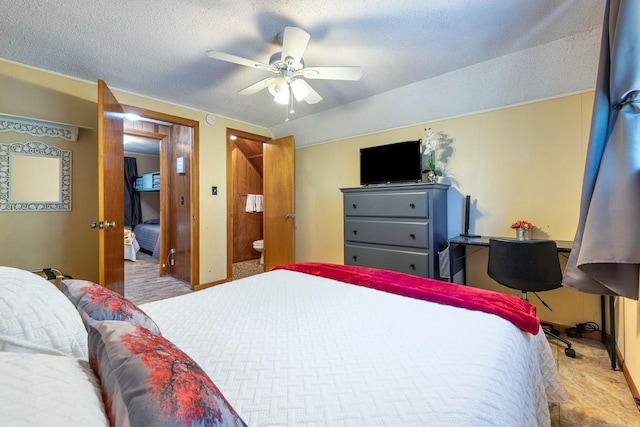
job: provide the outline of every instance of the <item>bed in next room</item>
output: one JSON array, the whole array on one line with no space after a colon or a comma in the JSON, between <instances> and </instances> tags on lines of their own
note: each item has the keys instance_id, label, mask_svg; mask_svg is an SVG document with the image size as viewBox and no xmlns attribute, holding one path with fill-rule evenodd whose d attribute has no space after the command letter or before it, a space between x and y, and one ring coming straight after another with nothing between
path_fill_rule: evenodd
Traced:
<instances>
[{"instance_id":1,"label":"bed in next room","mask_svg":"<svg viewBox=\"0 0 640 427\"><path fill-rule=\"evenodd\" d=\"M159 258L159 248L160 242L159 238L160 234L160 223L159 219L151 219L135 226L133 230L141 250L157 259Z\"/></svg>"},{"instance_id":2,"label":"bed in next room","mask_svg":"<svg viewBox=\"0 0 640 427\"><path fill-rule=\"evenodd\" d=\"M566 400L551 351L532 304L509 295L382 270L320 263L299 263L276 267L272 271L173 298L142 304L139 308L109 290L83 280L62 280L61 292L40 276L0 266L0 308L9 328L0 323L0 397L11 404L0 407L0 424L34 416L36 425L52 425L47 420L79 422L72 417L84 416L83 425L105 425L110 418L118 425L159 425L156 418L167 417L178 425L237 425L262 426L550 426L549 404ZM51 378L45 383L31 373L32 363ZM48 404L40 408L33 398L34 390ZM75 390L75 377L85 388ZM36 354L12 353L16 348ZM40 340L54 334L55 340Z\"/></svg>"}]
</instances>

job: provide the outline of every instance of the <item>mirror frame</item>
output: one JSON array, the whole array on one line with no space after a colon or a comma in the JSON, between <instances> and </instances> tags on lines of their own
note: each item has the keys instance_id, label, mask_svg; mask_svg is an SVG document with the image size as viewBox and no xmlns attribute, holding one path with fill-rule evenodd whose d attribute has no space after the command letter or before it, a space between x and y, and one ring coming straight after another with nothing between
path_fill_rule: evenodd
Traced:
<instances>
[{"instance_id":1,"label":"mirror frame","mask_svg":"<svg viewBox=\"0 0 640 427\"><path fill-rule=\"evenodd\" d=\"M71 211L71 180L72 152L38 141L29 141L27 142L0 143L0 212L13 211ZM11 200L11 156L14 154L41 157L59 158L61 162L60 173L60 197L58 202L16 201ZM37 171L34 171L34 178L38 177Z\"/></svg>"}]
</instances>

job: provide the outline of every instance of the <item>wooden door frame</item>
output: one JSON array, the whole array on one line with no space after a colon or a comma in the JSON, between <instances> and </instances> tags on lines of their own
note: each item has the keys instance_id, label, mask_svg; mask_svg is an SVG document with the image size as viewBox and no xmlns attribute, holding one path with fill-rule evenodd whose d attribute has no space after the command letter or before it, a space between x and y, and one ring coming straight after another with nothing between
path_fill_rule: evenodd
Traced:
<instances>
[{"instance_id":1,"label":"wooden door frame","mask_svg":"<svg viewBox=\"0 0 640 427\"><path fill-rule=\"evenodd\" d=\"M226 177L227 199L226 198L227 221L227 281L232 279L233 253L233 235L234 231L233 226L234 215L233 205L234 201L233 194L233 175L232 152L234 145L231 135L259 142L264 143L271 141L271 137L259 135L231 128L226 128Z\"/></svg>"},{"instance_id":2,"label":"wooden door frame","mask_svg":"<svg viewBox=\"0 0 640 427\"><path fill-rule=\"evenodd\" d=\"M199 289L199 217L199 122L195 120L189 119L134 106L122 104L122 107L125 113L133 113L146 118L185 126L193 128L191 146L191 160L189 163L191 225L190 223L191 240L190 251L191 251L190 264L190 286L192 290ZM170 171L171 165L167 164L168 154L161 151L161 160L160 158L161 170ZM168 197L167 192L161 191L161 209L167 209ZM167 241L161 240L161 247L167 248ZM161 239L166 239L167 232L161 232ZM163 226L161 221L161 231Z\"/></svg>"}]
</instances>

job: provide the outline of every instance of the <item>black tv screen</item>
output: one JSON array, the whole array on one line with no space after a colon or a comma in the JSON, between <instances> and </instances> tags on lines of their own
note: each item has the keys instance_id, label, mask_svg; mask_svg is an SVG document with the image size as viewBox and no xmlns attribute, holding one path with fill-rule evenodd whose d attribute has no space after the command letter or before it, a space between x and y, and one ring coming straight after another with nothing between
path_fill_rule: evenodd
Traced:
<instances>
[{"instance_id":1,"label":"black tv screen","mask_svg":"<svg viewBox=\"0 0 640 427\"><path fill-rule=\"evenodd\" d=\"M360 179L361 185L393 183L421 182L422 166L421 141L417 140L364 148L360 149Z\"/></svg>"}]
</instances>

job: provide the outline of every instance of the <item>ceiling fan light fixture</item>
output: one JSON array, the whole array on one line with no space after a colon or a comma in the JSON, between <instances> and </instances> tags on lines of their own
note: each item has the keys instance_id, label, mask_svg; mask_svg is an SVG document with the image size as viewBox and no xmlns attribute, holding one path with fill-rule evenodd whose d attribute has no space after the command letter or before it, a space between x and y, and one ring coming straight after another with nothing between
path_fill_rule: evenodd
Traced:
<instances>
[{"instance_id":1,"label":"ceiling fan light fixture","mask_svg":"<svg viewBox=\"0 0 640 427\"><path fill-rule=\"evenodd\" d=\"M309 94L310 92L307 86L300 80L293 80L290 85L292 91L297 101L301 101L305 99Z\"/></svg>"},{"instance_id":2,"label":"ceiling fan light fixture","mask_svg":"<svg viewBox=\"0 0 640 427\"><path fill-rule=\"evenodd\" d=\"M289 86L286 80L282 76L274 79L269 83L268 88L269 93L274 97L274 101L280 104L288 105L289 99Z\"/></svg>"},{"instance_id":3,"label":"ceiling fan light fixture","mask_svg":"<svg viewBox=\"0 0 640 427\"><path fill-rule=\"evenodd\" d=\"M329 80L359 80L362 76L362 69L357 66L326 66L305 68L303 57L310 38L310 34L298 27L286 26L283 31L279 33L278 37L282 45L282 50L271 55L268 64L226 53L211 50L207 52L207 57L274 73L278 77L267 77L239 91L243 95L252 95L266 88L273 97L275 102L284 105L290 104L291 108L286 111L293 113L293 107L294 97L298 102L304 101L308 104L316 104L323 99L305 79Z\"/></svg>"},{"instance_id":4,"label":"ceiling fan light fixture","mask_svg":"<svg viewBox=\"0 0 640 427\"><path fill-rule=\"evenodd\" d=\"M289 104L289 98L288 94L283 94L285 95L278 95L274 97L274 101L279 104L285 105Z\"/></svg>"}]
</instances>

